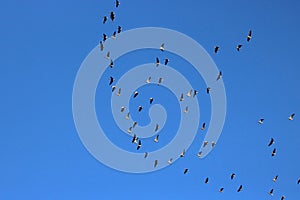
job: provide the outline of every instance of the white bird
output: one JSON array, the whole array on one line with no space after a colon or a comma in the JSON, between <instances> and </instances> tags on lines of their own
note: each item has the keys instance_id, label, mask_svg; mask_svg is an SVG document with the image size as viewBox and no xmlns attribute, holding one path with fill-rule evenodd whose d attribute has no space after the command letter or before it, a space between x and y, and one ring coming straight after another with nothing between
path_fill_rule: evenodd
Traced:
<instances>
[{"instance_id":1,"label":"white bird","mask_svg":"<svg viewBox=\"0 0 300 200\"><path fill-rule=\"evenodd\" d=\"M278 177L278 175L277 175L272 179L275 183L277 181Z\"/></svg>"},{"instance_id":2,"label":"white bird","mask_svg":"<svg viewBox=\"0 0 300 200\"><path fill-rule=\"evenodd\" d=\"M291 120L293 120L295 115L295 113L294 113L290 115L288 119Z\"/></svg>"},{"instance_id":3,"label":"white bird","mask_svg":"<svg viewBox=\"0 0 300 200\"><path fill-rule=\"evenodd\" d=\"M197 153L197 156L200 158L202 155L202 151L201 151Z\"/></svg>"},{"instance_id":4,"label":"white bird","mask_svg":"<svg viewBox=\"0 0 300 200\"><path fill-rule=\"evenodd\" d=\"M160 50L163 51L165 50L164 44L165 45L163 42L160 47Z\"/></svg>"},{"instance_id":5,"label":"white bird","mask_svg":"<svg viewBox=\"0 0 300 200\"><path fill-rule=\"evenodd\" d=\"M130 112L129 111L125 117L125 119L129 120L130 116Z\"/></svg>"},{"instance_id":6,"label":"white bird","mask_svg":"<svg viewBox=\"0 0 300 200\"><path fill-rule=\"evenodd\" d=\"M129 133L133 132L132 131L132 127L129 127L127 131Z\"/></svg>"},{"instance_id":7,"label":"white bird","mask_svg":"<svg viewBox=\"0 0 300 200\"><path fill-rule=\"evenodd\" d=\"M123 106L121 108L121 112L124 112L126 108Z\"/></svg>"},{"instance_id":8,"label":"white bird","mask_svg":"<svg viewBox=\"0 0 300 200\"><path fill-rule=\"evenodd\" d=\"M191 91L188 91L186 95L187 97L191 97L192 91L194 90L189 90Z\"/></svg>"},{"instance_id":9,"label":"white bird","mask_svg":"<svg viewBox=\"0 0 300 200\"><path fill-rule=\"evenodd\" d=\"M264 120L262 117L258 122L259 124L263 124Z\"/></svg>"},{"instance_id":10,"label":"white bird","mask_svg":"<svg viewBox=\"0 0 300 200\"><path fill-rule=\"evenodd\" d=\"M121 94L121 89L120 87L117 93L117 96L120 96Z\"/></svg>"},{"instance_id":11,"label":"white bird","mask_svg":"<svg viewBox=\"0 0 300 200\"><path fill-rule=\"evenodd\" d=\"M156 144L159 140L158 137L159 139L159 135L156 135L155 139L154 137L154 141Z\"/></svg>"},{"instance_id":12,"label":"white bird","mask_svg":"<svg viewBox=\"0 0 300 200\"><path fill-rule=\"evenodd\" d=\"M146 80L146 84L147 82L149 84L151 80L151 77L147 77L149 78Z\"/></svg>"},{"instance_id":13,"label":"white bird","mask_svg":"<svg viewBox=\"0 0 300 200\"><path fill-rule=\"evenodd\" d=\"M168 161L168 164L171 165L173 161L173 159L171 157Z\"/></svg>"},{"instance_id":14,"label":"white bird","mask_svg":"<svg viewBox=\"0 0 300 200\"><path fill-rule=\"evenodd\" d=\"M184 157L185 155L185 150L184 148L180 155L180 157Z\"/></svg>"}]
</instances>

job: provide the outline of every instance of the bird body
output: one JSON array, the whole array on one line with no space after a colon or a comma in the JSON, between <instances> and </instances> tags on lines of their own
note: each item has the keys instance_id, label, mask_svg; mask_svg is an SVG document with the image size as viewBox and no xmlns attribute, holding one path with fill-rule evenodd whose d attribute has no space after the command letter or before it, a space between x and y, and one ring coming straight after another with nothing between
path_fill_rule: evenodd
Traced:
<instances>
[{"instance_id":1,"label":"bird body","mask_svg":"<svg viewBox=\"0 0 300 200\"><path fill-rule=\"evenodd\" d=\"M288 119L291 121L294 119L295 113L294 113L290 115Z\"/></svg>"},{"instance_id":2,"label":"bird body","mask_svg":"<svg viewBox=\"0 0 300 200\"><path fill-rule=\"evenodd\" d=\"M244 186L240 185L237 191L237 192L241 192L243 188L243 187Z\"/></svg>"},{"instance_id":3,"label":"bird body","mask_svg":"<svg viewBox=\"0 0 300 200\"><path fill-rule=\"evenodd\" d=\"M184 171L184 173L185 175L188 171L187 167Z\"/></svg>"},{"instance_id":4,"label":"bird body","mask_svg":"<svg viewBox=\"0 0 300 200\"><path fill-rule=\"evenodd\" d=\"M160 50L163 51L165 50L164 44L165 45L163 42L160 47Z\"/></svg>"},{"instance_id":5,"label":"bird body","mask_svg":"<svg viewBox=\"0 0 300 200\"><path fill-rule=\"evenodd\" d=\"M247 36L247 42L249 42L252 37L252 31L250 29L249 32Z\"/></svg>"},{"instance_id":6,"label":"bird body","mask_svg":"<svg viewBox=\"0 0 300 200\"><path fill-rule=\"evenodd\" d=\"M159 139L159 135L156 135L155 139L154 137L154 141L156 144L159 140L158 137Z\"/></svg>"}]
</instances>

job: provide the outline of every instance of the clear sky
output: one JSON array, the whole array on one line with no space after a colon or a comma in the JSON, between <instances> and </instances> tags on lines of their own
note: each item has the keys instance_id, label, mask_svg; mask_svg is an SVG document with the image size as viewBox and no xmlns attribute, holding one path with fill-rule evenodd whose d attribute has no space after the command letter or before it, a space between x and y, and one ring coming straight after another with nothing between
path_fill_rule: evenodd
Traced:
<instances>
[{"instance_id":1,"label":"clear sky","mask_svg":"<svg viewBox=\"0 0 300 200\"><path fill-rule=\"evenodd\" d=\"M189 0L183 1L123 0L118 10L114 6L114 1L82 1L59 0L47 1L11 1L0 1L1 74L0 83L1 96L0 183L0 199L127 199L131 198L150 199L196 199L225 200L280 199L281 195L294 200L300 199L300 186L296 183L300 175L300 163L299 159L300 145L300 109L299 76L300 72L298 55L300 14L300 2L295 0L287 1L275 0L271 2L266 0L240 1L205 1ZM85 148L79 139L74 123L72 113L72 93L74 81L78 70L83 60L102 38L102 32L111 35L118 25L122 26L124 31L134 28L152 26L169 28L182 32L196 40L206 49L222 72L227 96L227 114L224 129L216 147L205 159L199 159L196 154L204 133L200 132L183 159L178 160L171 166L152 173L142 174L130 174L114 170L97 161ZM150 51L145 53L137 52L136 56L130 54L125 63L139 63L155 54ZM200 106L204 111L204 120L210 118L209 99L206 95ZM114 23L102 24L102 17L112 11L116 11L116 19ZM124 148L132 148L111 133L110 138ZM250 43L245 42L249 29L253 30L253 37ZM272 136L276 140L272 147L266 146ZM215 45L221 46L218 54L212 53ZM288 121L290 113L296 113L294 121ZM244 44L240 52L235 51L238 43ZM273 147L277 147L277 156L271 157ZM241 193L235 192L241 183L244 187ZM101 115L101 105L96 104L97 114ZM262 117L266 121L261 126L256 122ZM274 187L274 197L269 196L268 191ZM271 180L276 175L280 175L276 184ZM230 180L230 173L236 173L236 179ZM190 170L186 175L182 174L185 167ZM210 178L209 184L203 184L206 177ZM225 188L223 193L217 192L221 186ZM202 92L205 93L205 86L201 84ZM162 101L168 101L167 97L162 97ZM187 67L186 74L191 73Z\"/></svg>"}]
</instances>

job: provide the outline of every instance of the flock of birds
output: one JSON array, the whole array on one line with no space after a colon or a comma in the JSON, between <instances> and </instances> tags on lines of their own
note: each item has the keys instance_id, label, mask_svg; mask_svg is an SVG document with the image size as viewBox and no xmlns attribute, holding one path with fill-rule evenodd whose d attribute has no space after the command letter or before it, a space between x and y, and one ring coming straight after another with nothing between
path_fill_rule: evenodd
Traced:
<instances>
[{"instance_id":1,"label":"flock of birds","mask_svg":"<svg viewBox=\"0 0 300 200\"><path fill-rule=\"evenodd\" d=\"M142 143L135 133L132 138L131 142L137 145L136 148L138 150L142 147ZM161 64L160 59L156 56L155 62L156 68L162 64L167 66L170 60L166 57ZM118 26L116 31L114 31L111 37L112 39L116 39L117 35L121 33L123 27ZM101 51L105 50L104 49L104 44L108 37L104 32L103 34L103 38L99 46ZM198 91L192 89L186 93L186 97L195 97L198 93ZM113 61L110 57L110 50L106 54L105 58L110 61L109 67L113 69L114 65ZM113 92L117 89L113 84L115 80L111 75L109 81L109 86L111 86ZM110 20L113 22L116 17L115 12L111 11L109 15ZM136 126L138 122L134 122L133 125L126 131L130 134ZM250 42L252 36L252 32L250 29L245 41ZM216 77L216 82L222 78L222 72L220 71ZM217 54L221 48L219 46L214 46L214 53ZM273 145L275 142L274 138L271 138L268 144L269 147ZM159 134L156 135L153 141L157 144L159 141ZM163 43L159 48L161 52L165 51L165 44ZM243 45L239 43L236 47L236 51L240 51ZM115 0L115 6L117 9L120 5L120 0ZM295 112L288 117L288 120L293 121L295 114ZM109 20L107 16L103 16L103 25ZM271 153L272 157L276 156L276 148L274 148ZM264 119L262 118L258 120L258 124L262 125L264 123ZM179 102L184 100L184 93L182 93L179 98ZM185 157L185 149L180 153L179 157ZM243 189L243 185L240 185L237 190L237 192L241 192ZM157 84L159 85L163 83L163 78L159 78ZM183 174L187 174L190 170L188 168L184 168ZM158 132L159 128L159 124L156 124L154 132ZM272 189L267 193L273 197L274 189ZM232 181L236 175L235 173L231 173L230 178ZM212 88L207 86L206 93L209 94ZM139 93L137 90L133 94L133 98L137 97ZM130 118L130 112L128 112L125 117L128 121ZM158 166L158 160L154 160L154 168ZM116 95L121 96L121 88L119 88ZM200 129L205 130L206 123L203 123ZM209 176L204 181L205 185L209 183ZM170 158L167 162L172 165L173 159L174 158ZM152 104L154 100L151 96L149 99L149 103ZM142 106L138 106L138 112L141 112L143 108ZM150 76L146 81L146 83L151 83L151 78ZM120 111L123 113L126 109L123 105ZM184 114L188 112L188 106L183 110ZM207 146L209 142L205 141L203 143L203 147ZM224 187L222 187L218 190L221 194L224 190ZM273 179L274 182L276 182L278 178L277 174ZM144 152L144 158L147 158L148 152ZM201 157L202 152L198 152L196 156ZM213 148L217 143L213 142L211 144ZM283 200L286 198L283 194L280 199ZM300 179L299 177L296 184L300 184Z\"/></svg>"}]
</instances>

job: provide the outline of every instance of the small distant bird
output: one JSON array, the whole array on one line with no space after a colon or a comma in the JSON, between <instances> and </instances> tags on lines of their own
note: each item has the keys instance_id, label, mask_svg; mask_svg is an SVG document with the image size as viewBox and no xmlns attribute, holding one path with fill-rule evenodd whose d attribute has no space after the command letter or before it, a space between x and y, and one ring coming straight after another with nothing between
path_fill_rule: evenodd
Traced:
<instances>
[{"instance_id":1,"label":"small distant bird","mask_svg":"<svg viewBox=\"0 0 300 200\"><path fill-rule=\"evenodd\" d=\"M219 189L220 194L222 191L223 193L224 188L223 187Z\"/></svg>"},{"instance_id":2,"label":"small distant bird","mask_svg":"<svg viewBox=\"0 0 300 200\"><path fill-rule=\"evenodd\" d=\"M188 171L187 167L184 171L184 173L185 175Z\"/></svg>"},{"instance_id":3,"label":"small distant bird","mask_svg":"<svg viewBox=\"0 0 300 200\"><path fill-rule=\"evenodd\" d=\"M129 127L127 131L129 133L133 132L132 131L132 127Z\"/></svg>"},{"instance_id":4,"label":"small distant bird","mask_svg":"<svg viewBox=\"0 0 300 200\"><path fill-rule=\"evenodd\" d=\"M297 184L300 184L300 177L297 182Z\"/></svg>"},{"instance_id":5,"label":"small distant bird","mask_svg":"<svg viewBox=\"0 0 300 200\"><path fill-rule=\"evenodd\" d=\"M113 22L115 18L115 13L114 12L110 12L110 18Z\"/></svg>"},{"instance_id":6,"label":"small distant bird","mask_svg":"<svg viewBox=\"0 0 300 200\"><path fill-rule=\"evenodd\" d=\"M160 125L156 124L154 132L157 132L159 128L159 126Z\"/></svg>"},{"instance_id":7,"label":"small distant bird","mask_svg":"<svg viewBox=\"0 0 300 200\"><path fill-rule=\"evenodd\" d=\"M148 154L148 152L145 152L144 154L144 158L147 158Z\"/></svg>"},{"instance_id":8,"label":"small distant bird","mask_svg":"<svg viewBox=\"0 0 300 200\"><path fill-rule=\"evenodd\" d=\"M180 153L180 157L184 157L185 155L185 149L182 149L184 150Z\"/></svg>"},{"instance_id":9,"label":"small distant bird","mask_svg":"<svg viewBox=\"0 0 300 200\"><path fill-rule=\"evenodd\" d=\"M209 182L209 178L207 177L205 180L205 184L207 184Z\"/></svg>"},{"instance_id":10,"label":"small distant bird","mask_svg":"<svg viewBox=\"0 0 300 200\"><path fill-rule=\"evenodd\" d=\"M204 141L203 144L203 148L207 146L208 142L206 141Z\"/></svg>"},{"instance_id":11,"label":"small distant bird","mask_svg":"<svg viewBox=\"0 0 300 200\"><path fill-rule=\"evenodd\" d=\"M126 109L123 105L121 108L121 112L124 112L125 108Z\"/></svg>"},{"instance_id":12,"label":"small distant bird","mask_svg":"<svg viewBox=\"0 0 300 200\"><path fill-rule=\"evenodd\" d=\"M281 197L281 200L284 200L286 198L283 194Z\"/></svg>"},{"instance_id":13,"label":"small distant bird","mask_svg":"<svg viewBox=\"0 0 300 200\"><path fill-rule=\"evenodd\" d=\"M103 24L105 24L107 20L107 16L104 16L103 19Z\"/></svg>"},{"instance_id":14,"label":"small distant bird","mask_svg":"<svg viewBox=\"0 0 300 200\"><path fill-rule=\"evenodd\" d=\"M116 88L116 86L112 86L112 91L113 93Z\"/></svg>"},{"instance_id":15,"label":"small distant bird","mask_svg":"<svg viewBox=\"0 0 300 200\"><path fill-rule=\"evenodd\" d=\"M130 112L129 111L125 117L125 119L129 120L130 116Z\"/></svg>"},{"instance_id":16,"label":"small distant bird","mask_svg":"<svg viewBox=\"0 0 300 200\"><path fill-rule=\"evenodd\" d=\"M122 30L122 27L120 26L118 26L117 31L118 34L120 34Z\"/></svg>"},{"instance_id":17,"label":"small distant bird","mask_svg":"<svg viewBox=\"0 0 300 200\"><path fill-rule=\"evenodd\" d=\"M193 91L194 90L191 90L187 92L186 96L191 97L191 95Z\"/></svg>"},{"instance_id":18,"label":"small distant bird","mask_svg":"<svg viewBox=\"0 0 300 200\"><path fill-rule=\"evenodd\" d=\"M157 58L156 56L156 67L158 67L160 63L159 60L158 56Z\"/></svg>"},{"instance_id":19,"label":"small distant bird","mask_svg":"<svg viewBox=\"0 0 300 200\"><path fill-rule=\"evenodd\" d=\"M210 93L211 89L210 87L207 87L206 91L208 95Z\"/></svg>"},{"instance_id":20,"label":"small distant bird","mask_svg":"<svg viewBox=\"0 0 300 200\"><path fill-rule=\"evenodd\" d=\"M147 81L146 79L146 83L150 83L151 79L151 77L148 77Z\"/></svg>"},{"instance_id":21,"label":"small distant bird","mask_svg":"<svg viewBox=\"0 0 300 200\"><path fill-rule=\"evenodd\" d=\"M160 47L160 50L163 51L165 50L164 44L165 45L163 42Z\"/></svg>"},{"instance_id":22,"label":"small distant bird","mask_svg":"<svg viewBox=\"0 0 300 200\"><path fill-rule=\"evenodd\" d=\"M112 39L116 39L116 31L114 31L111 37Z\"/></svg>"},{"instance_id":23,"label":"small distant bird","mask_svg":"<svg viewBox=\"0 0 300 200\"><path fill-rule=\"evenodd\" d=\"M216 80L218 81L219 80L222 78L222 72L220 71L218 75Z\"/></svg>"},{"instance_id":24,"label":"small distant bird","mask_svg":"<svg viewBox=\"0 0 300 200\"><path fill-rule=\"evenodd\" d=\"M291 120L293 120L295 115L295 113L294 113L290 115L288 119Z\"/></svg>"},{"instance_id":25,"label":"small distant bird","mask_svg":"<svg viewBox=\"0 0 300 200\"><path fill-rule=\"evenodd\" d=\"M258 121L259 124L263 124L264 120L263 118Z\"/></svg>"},{"instance_id":26,"label":"small distant bird","mask_svg":"<svg viewBox=\"0 0 300 200\"><path fill-rule=\"evenodd\" d=\"M195 97L197 95L198 91L196 90L194 90L193 97Z\"/></svg>"},{"instance_id":27,"label":"small distant bird","mask_svg":"<svg viewBox=\"0 0 300 200\"><path fill-rule=\"evenodd\" d=\"M269 191L269 195L273 196L273 193L274 189L272 189Z\"/></svg>"},{"instance_id":28,"label":"small distant bird","mask_svg":"<svg viewBox=\"0 0 300 200\"><path fill-rule=\"evenodd\" d=\"M184 100L183 93L182 93L179 100L182 101Z\"/></svg>"},{"instance_id":29,"label":"small distant bird","mask_svg":"<svg viewBox=\"0 0 300 200\"><path fill-rule=\"evenodd\" d=\"M202 151L201 151L197 153L197 156L200 158L202 155Z\"/></svg>"},{"instance_id":30,"label":"small distant bird","mask_svg":"<svg viewBox=\"0 0 300 200\"><path fill-rule=\"evenodd\" d=\"M110 60L110 51L108 51L105 57L106 59Z\"/></svg>"},{"instance_id":31,"label":"small distant bird","mask_svg":"<svg viewBox=\"0 0 300 200\"><path fill-rule=\"evenodd\" d=\"M188 113L188 106L186 106L183 112L186 113Z\"/></svg>"},{"instance_id":32,"label":"small distant bird","mask_svg":"<svg viewBox=\"0 0 300 200\"><path fill-rule=\"evenodd\" d=\"M240 51L240 50L242 46L240 43L239 45L237 45L236 49L238 50L236 51Z\"/></svg>"},{"instance_id":33,"label":"small distant bird","mask_svg":"<svg viewBox=\"0 0 300 200\"><path fill-rule=\"evenodd\" d=\"M206 124L204 123L203 122L201 129L201 130L205 130L205 128Z\"/></svg>"},{"instance_id":34,"label":"small distant bird","mask_svg":"<svg viewBox=\"0 0 300 200\"><path fill-rule=\"evenodd\" d=\"M121 94L121 89L120 87L117 93L117 96L120 96Z\"/></svg>"},{"instance_id":35,"label":"small distant bird","mask_svg":"<svg viewBox=\"0 0 300 200\"><path fill-rule=\"evenodd\" d=\"M230 177L232 181L234 179L235 175L235 173L232 173Z\"/></svg>"},{"instance_id":36,"label":"small distant bird","mask_svg":"<svg viewBox=\"0 0 300 200\"><path fill-rule=\"evenodd\" d=\"M247 42L249 42L252 37L252 31L250 29L249 32L247 36Z\"/></svg>"},{"instance_id":37,"label":"small distant bird","mask_svg":"<svg viewBox=\"0 0 300 200\"><path fill-rule=\"evenodd\" d=\"M219 46L215 46L214 51L214 53L217 53L219 50Z\"/></svg>"},{"instance_id":38,"label":"small distant bird","mask_svg":"<svg viewBox=\"0 0 300 200\"><path fill-rule=\"evenodd\" d=\"M154 137L154 141L156 144L159 140L158 137L159 139L159 135L156 135L155 139Z\"/></svg>"},{"instance_id":39,"label":"small distant bird","mask_svg":"<svg viewBox=\"0 0 300 200\"><path fill-rule=\"evenodd\" d=\"M112 60L111 60L109 65L111 69L112 67L113 69L114 64Z\"/></svg>"},{"instance_id":40,"label":"small distant bird","mask_svg":"<svg viewBox=\"0 0 300 200\"><path fill-rule=\"evenodd\" d=\"M151 105L154 99L151 97L149 100L149 101Z\"/></svg>"},{"instance_id":41,"label":"small distant bird","mask_svg":"<svg viewBox=\"0 0 300 200\"><path fill-rule=\"evenodd\" d=\"M243 187L244 186L240 185L237 191L238 192L242 191Z\"/></svg>"},{"instance_id":42,"label":"small distant bird","mask_svg":"<svg viewBox=\"0 0 300 200\"><path fill-rule=\"evenodd\" d=\"M103 33L103 41L104 43L107 39L107 35Z\"/></svg>"},{"instance_id":43,"label":"small distant bird","mask_svg":"<svg viewBox=\"0 0 300 200\"><path fill-rule=\"evenodd\" d=\"M171 163L172 165L173 160L171 157L168 161L169 166Z\"/></svg>"},{"instance_id":44,"label":"small distant bird","mask_svg":"<svg viewBox=\"0 0 300 200\"><path fill-rule=\"evenodd\" d=\"M137 143L138 138L137 137L135 133L132 139L132 143Z\"/></svg>"},{"instance_id":45,"label":"small distant bird","mask_svg":"<svg viewBox=\"0 0 300 200\"><path fill-rule=\"evenodd\" d=\"M138 112L141 112L143 107L141 106L138 107Z\"/></svg>"},{"instance_id":46,"label":"small distant bird","mask_svg":"<svg viewBox=\"0 0 300 200\"><path fill-rule=\"evenodd\" d=\"M120 4L119 0L116 0L115 2L115 6L118 8Z\"/></svg>"},{"instance_id":47,"label":"small distant bird","mask_svg":"<svg viewBox=\"0 0 300 200\"><path fill-rule=\"evenodd\" d=\"M158 160L155 160L154 163L154 168L157 167L158 163Z\"/></svg>"},{"instance_id":48,"label":"small distant bird","mask_svg":"<svg viewBox=\"0 0 300 200\"><path fill-rule=\"evenodd\" d=\"M109 85L110 85L114 82L114 78L111 76L110 75L110 80Z\"/></svg>"},{"instance_id":49,"label":"small distant bird","mask_svg":"<svg viewBox=\"0 0 300 200\"><path fill-rule=\"evenodd\" d=\"M278 175L277 175L272 179L275 183L277 181L278 177Z\"/></svg>"},{"instance_id":50,"label":"small distant bird","mask_svg":"<svg viewBox=\"0 0 300 200\"><path fill-rule=\"evenodd\" d=\"M211 143L212 148L214 148L216 144L213 140Z\"/></svg>"},{"instance_id":51,"label":"small distant bird","mask_svg":"<svg viewBox=\"0 0 300 200\"><path fill-rule=\"evenodd\" d=\"M104 46L102 41L100 41L100 46L99 46L101 51L105 50L104 49Z\"/></svg>"},{"instance_id":52,"label":"small distant bird","mask_svg":"<svg viewBox=\"0 0 300 200\"><path fill-rule=\"evenodd\" d=\"M138 95L139 94L137 90L136 92L135 90L133 98L136 98Z\"/></svg>"},{"instance_id":53,"label":"small distant bird","mask_svg":"<svg viewBox=\"0 0 300 200\"><path fill-rule=\"evenodd\" d=\"M276 155L276 148L274 148L272 152L272 157Z\"/></svg>"},{"instance_id":54,"label":"small distant bird","mask_svg":"<svg viewBox=\"0 0 300 200\"><path fill-rule=\"evenodd\" d=\"M139 122L134 121L136 122L133 122L133 126L131 127L135 128L138 123Z\"/></svg>"},{"instance_id":55,"label":"small distant bird","mask_svg":"<svg viewBox=\"0 0 300 200\"><path fill-rule=\"evenodd\" d=\"M138 141L137 150L139 150L142 144L141 145L141 140Z\"/></svg>"},{"instance_id":56,"label":"small distant bird","mask_svg":"<svg viewBox=\"0 0 300 200\"><path fill-rule=\"evenodd\" d=\"M268 146L270 146L274 143L274 139L272 138L271 138L269 143Z\"/></svg>"},{"instance_id":57,"label":"small distant bird","mask_svg":"<svg viewBox=\"0 0 300 200\"><path fill-rule=\"evenodd\" d=\"M160 77L158 81L158 86L162 83L163 79L163 78Z\"/></svg>"},{"instance_id":58,"label":"small distant bird","mask_svg":"<svg viewBox=\"0 0 300 200\"><path fill-rule=\"evenodd\" d=\"M165 59L164 60L164 65L167 65L169 61L169 59L167 58Z\"/></svg>"}]
</instances>

